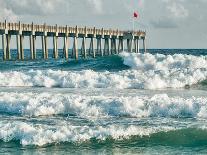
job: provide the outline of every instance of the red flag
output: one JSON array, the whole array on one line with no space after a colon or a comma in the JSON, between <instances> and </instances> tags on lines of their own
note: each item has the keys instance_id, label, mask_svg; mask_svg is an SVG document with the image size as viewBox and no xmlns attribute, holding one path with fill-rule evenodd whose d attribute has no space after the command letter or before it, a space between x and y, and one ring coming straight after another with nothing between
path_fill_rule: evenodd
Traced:
<instances>
[{"instance_id":1,"label":"red flag","mask_svg":"<svg viewBox=\"0 0 207 155\"><path fill-rule=\"evenodd\" d=\"M138 12L134 12L134 18L138 18Z\"/></svg>"}]
</instances>

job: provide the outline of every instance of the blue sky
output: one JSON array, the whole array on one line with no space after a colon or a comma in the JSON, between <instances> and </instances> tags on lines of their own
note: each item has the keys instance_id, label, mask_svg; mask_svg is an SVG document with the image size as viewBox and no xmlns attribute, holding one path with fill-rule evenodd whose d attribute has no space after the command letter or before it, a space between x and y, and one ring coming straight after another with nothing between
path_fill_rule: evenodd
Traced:
<instances>
[{"instance_id":1,"label":"blue sky","mask_svg":"<svg viewBox=\"0 0 207 155\"><path fill-rule=\"evenodd\" d=\"M49 24L68 25L75 26L75 25L96 27L113 28L118 28L124 30L132 29L132 20L133 10L137 10L141 16L135 23L135 28L145 30L147 31L147 40L148 48L207 48L207 13L206 9L207 5L207 0L0 0L0 20L2 21L6 19L12 22L19 21L27 23L36 22L34 23L40 24L45 22Z\"/></svg>"}]
</instances>

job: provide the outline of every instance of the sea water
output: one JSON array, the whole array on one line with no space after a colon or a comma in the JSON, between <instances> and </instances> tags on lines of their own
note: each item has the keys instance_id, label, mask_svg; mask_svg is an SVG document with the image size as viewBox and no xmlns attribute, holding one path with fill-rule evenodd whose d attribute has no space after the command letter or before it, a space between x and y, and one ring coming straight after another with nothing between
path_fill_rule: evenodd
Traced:
<instances>
[{"instance_id":1,"label":"sea water","mask_svg":"<svg viewBox=\"0 0 207 155\"><path fill-rule=\"evenodd\" d=\"M76 61L72 59L67 60L61 59L55 60L51 58L52 50L49 50L50 57L47 61L42 59L31 61L27 60L23 61L0 61L0 154L103 154L207 154L207 50L161 50L157 49L145 54L139 54L123 52L117 55ZM15 59L16 50L12 50L12 59ZM29 50L25 50L26 58L29 58ZM38 49L38 57L41 58L42 54ZM60 57L63 52L60 50Z\"/></svg>"}]
</instances>

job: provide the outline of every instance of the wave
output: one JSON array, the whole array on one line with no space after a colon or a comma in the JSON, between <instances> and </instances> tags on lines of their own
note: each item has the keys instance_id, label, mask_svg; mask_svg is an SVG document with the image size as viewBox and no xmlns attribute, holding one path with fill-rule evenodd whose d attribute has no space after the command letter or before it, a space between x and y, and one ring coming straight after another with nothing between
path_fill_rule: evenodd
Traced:
<instances>
[{"instance_id":1,"label":"wave","mask_svg":"<svg viewBox=\"0 0 207 155\"><path fill-rule=\"evenodd\" d=\"M107 71L95 71L91 70L73 71L54 70L50 69L44 70L38 70L12 71L8 71L0 72L0 86L5 87L13 87L17 86L24 87L47 87L76 88L114 88L123 89L127 88L140 89L151 89L174 88L182 88L186 86L190 86L201 82L207 79L207 60L205 56L197 56L176 54L174 55L167 55L157 54L153 55L148 53L146 54L136 54L123 52L120 56L122 57L124 65L131 67L131 69L113 72Z\"/></svg>"},{"instance_id":2,"label":"wave","mask_svg":"<svg viewBox=\"0 0 207 155\"><path fill-rule=\"evenodd\" d=\"M5 142L9 142L13 140L19 141L23 145L35 145L42 146L48 144L55 143L68 142L72 142L79 143L88 141L93 138L93 139L100 140L104 141L110 138L117 140L128 139L133 136L148 136L154 133L163 131L174 130L169 127L155 127L149 128L134 126L135 125L127 126L120 125L96 126L86 126L88 125L83 126L73 125L67 122L61 121L63 122L58 124L52 125L34 125L34 124L17 121L16 122L0 121L0 140L3 140Z\"/></svg>"},{"instance_id":3,"label":"wave","mask_svg":"<svg viewBox=\"0 0 207 155\"><path fill-rule=\"evenodd\" d=\"M206 145L207 131L205 128L199 127L194 128L188 127L157 126L152 126L148 127L144 126L128 125L129 126L123 125L96 125L98 126L86 125L82 126L74 125L68 122L64 121L51 125L45 125L34 124L18 121L13 122L5 121L0 121L0 141L7 142L18 141L22 146L31 145L42 146L52 144L70 143L75 144L81 144L85 143L89 145L95 143L114 143L118 142L118 144L132 144L135 146L146 145L152 145L185 146Z\"/></svg>"},{"instance_id":4,"label":"wave","mask_svg":"<svg viewBox=\"0 0 207 155\"><path fill-rule=\"evenodd\" d=\"M100 95L96 96L78 95L46 93L0 93L0 112L9 115L36 116L64 115L69 115L76 116L89 119L93 119L115 117L129 117L142 118L157 117L180 118L207 118L207 98L205 97L195 98L197 97L189 97L185 98L181 97L170 97L165 94L159 94L152 96L143 96L145 95L137 96L111 96L104 96Z\"/></svg>"}]
</instances>

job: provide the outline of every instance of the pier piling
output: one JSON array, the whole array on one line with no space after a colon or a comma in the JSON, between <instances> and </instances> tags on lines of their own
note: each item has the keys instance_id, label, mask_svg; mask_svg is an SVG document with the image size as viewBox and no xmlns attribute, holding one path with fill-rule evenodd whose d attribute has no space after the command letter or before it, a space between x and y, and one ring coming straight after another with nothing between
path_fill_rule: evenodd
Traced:
<instances>
[{"instance_id":1,"label":"pier piling","mask_svg":"<svg viewBox=\"0 0 207 155\"><path fill-rule=\"evenodd\" d=\"M21 60L24 60L24 51L23 42L24 36L22 35L20 35L20 56Z\"/></svg>"},{"instance_id":2,"label":"pier piling","mask_svg":"<svg viewBox=\"0 0 207 155\"><path fill-rule=\"evenodd\" d=\"M6 54L6 45L7 47L6 42L6 34L3 34L2 37L2 41L3 55L3 60L6 60L7 59Z\"/></svg>"}]
</instances>

